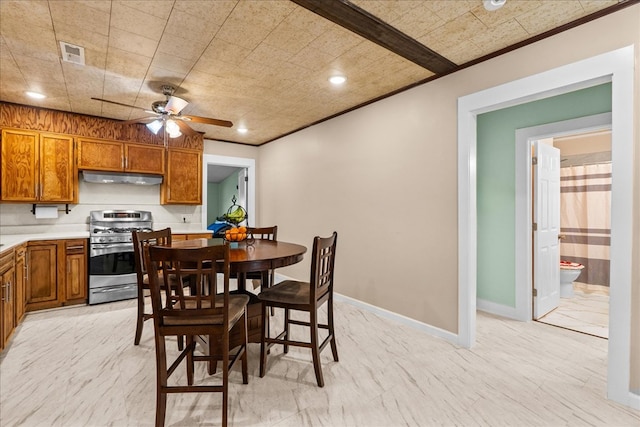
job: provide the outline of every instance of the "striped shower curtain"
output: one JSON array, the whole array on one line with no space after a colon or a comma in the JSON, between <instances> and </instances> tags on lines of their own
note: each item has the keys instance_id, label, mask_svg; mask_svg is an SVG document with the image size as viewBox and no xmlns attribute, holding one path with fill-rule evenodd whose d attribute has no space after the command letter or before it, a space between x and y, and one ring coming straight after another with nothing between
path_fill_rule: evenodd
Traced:
<instances>
[{"instance_id":1,"label":"striped shower curtain","mask_svg":"<svg viewBox=\"0 0 640 427\"><path fill-rule=\"evenodd\" d=\"M572 166L561 168L561 233L567 236L561 242L560 249L561 259L580 263L586 266L576 281L591 285L609 286L610 258L609 254L610 244L611 163L598 164L579 166Z\"/></svg>"}]
</instances>

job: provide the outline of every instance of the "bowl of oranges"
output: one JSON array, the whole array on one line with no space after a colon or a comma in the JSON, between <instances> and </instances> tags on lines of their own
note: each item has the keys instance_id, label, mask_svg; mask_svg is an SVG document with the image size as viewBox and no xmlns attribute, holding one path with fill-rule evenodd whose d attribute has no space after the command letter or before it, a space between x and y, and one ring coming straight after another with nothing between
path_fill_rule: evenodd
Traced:
<instances>
[{"instance_id":1,"label":"bowl of oranges","mask_svg":"<svg viewBox=\"0 0 640 427\"><path fill-rule=\"evenodd\" d=\"M240 242L246 240L248 236L247 229L245 226L241 226L237 227L233 227L225 231L225 240L232 242Z\"/></svg>"}]
</instances>

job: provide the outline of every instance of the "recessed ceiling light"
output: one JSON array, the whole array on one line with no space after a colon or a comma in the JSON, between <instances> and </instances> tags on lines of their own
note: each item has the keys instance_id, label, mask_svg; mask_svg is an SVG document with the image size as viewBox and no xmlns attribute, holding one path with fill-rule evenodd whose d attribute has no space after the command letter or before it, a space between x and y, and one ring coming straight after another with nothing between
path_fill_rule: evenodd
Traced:
<instances>
[{"instance_id":1,"label":"recessed ceiling light","mask_svg":"<svg viewBox=\"0 0 640 427\"><path fill-rule=\"evenodd\" d=\"M347 78L344 76L340 75L336 75L329 78L329 80L332 84L336 85L340 85L346 82Z\"/></svg>"},{"instance_id":2,"label":"recessed ceiling light","mask_svg":"<svg viewBox=\"0 0 640 427\"><path fill-rule=\"evenodd\" d=\"M46 98L46 96L40 93L29 91L26 92L26 93L29 97L37 99L42 99Z\"/></svg>"},{"instance_id":3,"label":"recessed ceiling light","mask_svg":"<svg viewBox=\"0 0 640 427\"><path fill-rule=\"evenodd\" d=\"M248 129L243 127L239 128L237 130L238 133L244 134L248 132Z\"/></svg>"},{"instance_id":4,"label":"recessed ceiling light","mask_svg":"<svg viewBox=\"0 0 640 427\"><path fill-rule=\"evenodd\" d=\"M506 0L485 0L483 1L484 7L487 11L493 11L498 9L502 7L506 2Z\"/></svg>"}]
</instances>

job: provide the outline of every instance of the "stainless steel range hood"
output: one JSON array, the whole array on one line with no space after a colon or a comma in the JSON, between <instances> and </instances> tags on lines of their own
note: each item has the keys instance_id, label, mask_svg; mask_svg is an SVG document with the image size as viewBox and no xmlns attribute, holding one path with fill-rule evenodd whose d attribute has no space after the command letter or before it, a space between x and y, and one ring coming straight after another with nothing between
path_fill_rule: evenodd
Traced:
<instances>
[{"instance_id":1,"label":"stainless steel range hood","mask_svg":"<svg viewBox=\"0 0 640 427\"><path fill-rule=\"evenodd\" d=\"M132 173L117 173L97 171L83 171L82 173L84 181L91 183L122 184L149 185L158 185L162 183L163 177L159 175L131 174Z\"/></svg>"}]
</instances>

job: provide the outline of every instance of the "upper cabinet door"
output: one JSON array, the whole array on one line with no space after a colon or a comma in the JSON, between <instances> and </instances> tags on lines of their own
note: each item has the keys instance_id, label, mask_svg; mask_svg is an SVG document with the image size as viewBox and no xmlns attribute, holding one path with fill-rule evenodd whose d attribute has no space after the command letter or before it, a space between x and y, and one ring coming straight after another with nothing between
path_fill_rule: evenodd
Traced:
<instances>
[{"instance_id":1,"label":"upper cabinet door","mask_svg":"<svg viewBox=\"0 0 640 427\"><path fill-rule=\"evenodd\" d=\"M40 136L39 159L40 167L40 179L39 200L49 202L63 202L68 203L77 202L77 170L75 166L74 156L73 137L65 135L42 133Z\"/></svg>"},{"instance_id":2,"label":"upper cabinet door","mask_svg":"<svg viewBox=\"0 0 640 427\"><path fill-rule=\"evenodd\" d=\"M2 129L1 152L0 199L4 201L26 202L37 201L38 197L38 150L39 136L38 132L18 129Z\"/></svg>"},{"instance_id":3,"label":"upper cabinet door","mask_svg":"<svg viewBox=\"0 0 640 427\"><path fill-rule=\"evenodd\" d=\"M34 131L7 129L2 130L2 152L1 199L5 201L26 202L57 202L72 203L77 201L77 176L74 164L74 155L73 138L65 135L42 133Z\"/></svg>"},{"instance_id":4,"label":"upper cabinet door","mask_svg":"<svg viewBox=\"0 0 640 427\"><path fill-rule=\"evenodd\" d=\"M78 169L83 170L110 171L119 172L124 170L124 145L122 142L101 140L95 140L84 138L78 138Z\"/></svg>"},{"instance_id":5,"label":"upper cabinet door","mask_svg":"<svg viewBox=\"0 0 640 427\"><path fill-rule=\"evenodd\" d=\"M167 170L161 192L161 204L187 204L198 205L202 204L202 153L198 151L178 149L169 149L168 153Z\"/></svg>"},{"instance_id":6,"label":"upper cabinet door","mask_svg":"<svg viewBox=\"0 0 640 427\"><path fill-rule=\"evenodd\" d=\"M125 156L125 170L131 172L164 175L165 166L165 151L164 147L159 146L130 144L124 144Z\"/></svg>"}]
</instances>

